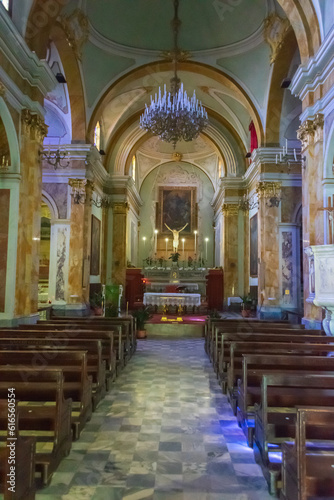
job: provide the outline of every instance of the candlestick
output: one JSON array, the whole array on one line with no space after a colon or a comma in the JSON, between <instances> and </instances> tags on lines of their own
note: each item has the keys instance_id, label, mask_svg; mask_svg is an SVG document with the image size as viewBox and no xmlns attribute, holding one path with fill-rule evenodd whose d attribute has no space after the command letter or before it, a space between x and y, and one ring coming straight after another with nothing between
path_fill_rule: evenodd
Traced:
<instances>
[{"instance_id":1,"label":"candlestick","mask_svg":"<svg viewBox=\"0 0 334 500\"><path fill-rule=\"evenodd\" d=\"M278 162L278 154L276 154L276 166Z\"/></svg>"},{"instance_id":2,"label":"candlestick","mask_svg":"<svg viewBox=\"0 0 334 500\"><path fill-rule=\"evenodd\" d=\"M182 241L183 251L183 260L185 257L185 252L184 248L185 240L183 237Z\"/></svg>"},{"instance_id":3,"label":"candlestick","mask_svg":"<svg viewBox=\"0 0 334 500\"><path fill-rule=\"evenodd\" d=\"M165 239L166 245L166 260L168 257L168 238Z\"/></svg>"},{"instance_id":4,"label":"candlestick","mask_svg":"<svg viewBox=\"0 0 334 500\"><path fill-rule=\"evenodd\" d=\"M294 158L296 162L297 160L296 150L294 148Z\"/></svg>"},{"instance_id":5,"label":"candlestick","mask_svg":"<svg viewBox=\"0 0 334 500\"><path fill-rule=\"evenodd\" d=\"M195 256L197 252L197 230L194 231L195 239Z\"/></svg>"},{"instance_id":6,"label":"candlestick","mask_svg":"<svg viewBox=\"0 0 334 500\"><path fill-rule=\"evenodd\" d=\"M128 303L127 301L126 308L126 315L128 315Z\"/></svg>"},{"instance_id":7,"label":"candlestick","mask_svg":"<svg viewBox=\"0 0 334 500\"><path fill-rule=\"evenodd\" d=\"M154 231L155 238L154 236L154 245L155 255L157 252L157 237L158 231L156 228Z\"/></svg>"},{"instance_id":8,"label":"candlestick","mask_svg":"<svg viewBox=\"0 0 334 500\"><path fill-rule=\"evenodd\" d=\"M141 239L143 239L144 245L144 252L146 249L146 237L145 236Z\"/></svg>"},{"instance_id":9,"label":"candlestick","mask_svg":"<svg viewBox=\"0 0 334 500\"><path fill-rule=\"evenodd\" d=\"M205 238L206 250L206 262L208 258L207 253L207 249L209 238Z\"/></svg>"},{"instance_id":10,"label":"candlestick","mask_svg":"<svg viewBox=\"0 0 334 500\"><path fill-rule=\"evenodd\" d=\"M286 138L286 155L288 151L288 141Z\"/></svg>"}]
</instances>

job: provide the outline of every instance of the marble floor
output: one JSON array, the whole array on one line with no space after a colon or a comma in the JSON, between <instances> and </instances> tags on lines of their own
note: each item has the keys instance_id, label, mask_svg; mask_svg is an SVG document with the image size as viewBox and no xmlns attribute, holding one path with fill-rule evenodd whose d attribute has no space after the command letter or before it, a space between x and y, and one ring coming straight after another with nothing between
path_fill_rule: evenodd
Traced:
<instances>
[{"instance_id":1,"label":"marble floor","mask_svg":"<svg viewBox=\"0 0 334 500\"><path fill-rule=\"evenodd\" d=\"M142 500L271 500L259 466L255 463L252 450L248 448L244 437L236 422L227 400L221 391L204 349L203 339L139 340L137 352L115 383L111 391L101 403L82 433L79 441L73 443L71 454L63 460L50 485L37 493L36 500Z\"/></svg>"}]
</instances>

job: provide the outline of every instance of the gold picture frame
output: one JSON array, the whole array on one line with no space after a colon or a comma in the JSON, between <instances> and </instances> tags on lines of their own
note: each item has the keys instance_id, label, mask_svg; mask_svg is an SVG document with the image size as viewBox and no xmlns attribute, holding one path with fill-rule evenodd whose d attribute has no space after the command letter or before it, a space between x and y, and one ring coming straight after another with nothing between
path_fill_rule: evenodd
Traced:
<instances>
[{"instance_id":1,"label":"gold picture frame","mask_svg":"<svg viewBox=\"0 0 334 500\"><path fill-rule=\"evenodd\" d=\"M197 229L197 202L197 187L176 187L172 186L168 187L164 186L159 188L159 200L157 206L157 227L161 235L162 234L170 234L170 232L165 225L166 224L172 229L178 230L186 225L185 229L181 233L185 235L190 235L194 229Z\"/></svg>"}]
</instances>

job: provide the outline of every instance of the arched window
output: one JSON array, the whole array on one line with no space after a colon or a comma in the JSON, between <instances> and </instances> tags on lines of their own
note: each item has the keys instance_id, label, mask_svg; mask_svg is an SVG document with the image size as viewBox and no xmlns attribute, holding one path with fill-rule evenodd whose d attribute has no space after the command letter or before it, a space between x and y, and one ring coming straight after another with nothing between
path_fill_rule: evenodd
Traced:
<instances>
[{"instance_id":1,"label":"arched window","mask_svg":"<svg viewBox=\"0 0 334 500\"><path fill-rule=\"evenodd\" d=\"M136 156L134 155L132 159L132 177L135 182L136 180Z\"/></svg>"},{"instance_id":2,"label":"arched window","mask_svg":"<svg viewBox=\"0 0 334 500\"><path fill-rule=\"evenodd\" d=\"M0 0L0 1L8 12L12 11L11 10L11 0Z\"/></svg>"},{"instance_id":3,"label":"arched window","mask_svg":"<svg viewBox=\"0 0 334 500\"><path fill-rule=\"evenodd\" d=\"M99 152L101 148L101 131L100 122L98 121L95 128L94 133L94 144L98 150Z\"/></svg>"}]
</instances>

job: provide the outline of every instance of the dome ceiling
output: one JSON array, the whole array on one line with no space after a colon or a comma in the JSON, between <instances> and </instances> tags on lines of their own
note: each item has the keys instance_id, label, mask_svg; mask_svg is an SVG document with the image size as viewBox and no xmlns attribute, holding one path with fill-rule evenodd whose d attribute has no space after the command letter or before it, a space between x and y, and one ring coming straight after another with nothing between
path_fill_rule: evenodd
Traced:
<instances>
[{"instance_id":1,"label":"dome ceiling","mask_svg":"<svg viewBox=\"0 0 334 500\"><path fill-rule=\"evenodd\" d=\"M172 48L172 37L170 21L173 17L173 0L113 0L88 0L86 11L92 25L100 34L118 44L139 49L163 51ZM182 49L194 51L216 48L235 43L245 39L252 35L261 25L268 12L266 0L257 0L252 2L252 8L247 9L243 2L230 2L226 0L213 1L193 0L180 0L179 16L182 21L179 44Z\"/></svg>"}]
</instances>

